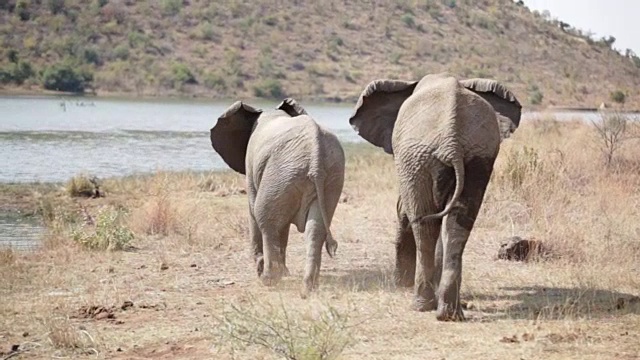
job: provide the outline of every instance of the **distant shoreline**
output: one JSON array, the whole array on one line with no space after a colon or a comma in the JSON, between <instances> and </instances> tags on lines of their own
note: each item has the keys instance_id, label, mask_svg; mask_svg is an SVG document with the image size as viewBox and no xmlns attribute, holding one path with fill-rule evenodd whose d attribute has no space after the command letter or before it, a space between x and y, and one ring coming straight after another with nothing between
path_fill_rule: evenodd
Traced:
<instances>
[{"instance_id":1,"label":"distant shoreline","mask_svg":"<svg viewBox=\"0 0 640 360\"><path fill-rule=\"evenodd\" d=\"M140 95L125 92L75 93L19 88L0 88L0 97L32 97L55 98L86 98L105 99L129 101L187 101L202 102L214 100L215 101L232 101L236 98L230 97L208 97L203 94L172 94L150 95ZM524 112L542 112L546 111L565 112L596 112L600 109L597 107L590 107L555 105L545 107L531 106L523 107ZM358 96L344 96L302 97L290 96L302 101L306 101L318 103L337 104L342 104L357 103ZM277 101L281 101L281 99L276 99L253 97L239 97L244 100L248 100L260 102ZM640 109L627 109L616 107L608 107L607 110L616 110L631 114L640 114Z\"/></svg>"}]
</instances>

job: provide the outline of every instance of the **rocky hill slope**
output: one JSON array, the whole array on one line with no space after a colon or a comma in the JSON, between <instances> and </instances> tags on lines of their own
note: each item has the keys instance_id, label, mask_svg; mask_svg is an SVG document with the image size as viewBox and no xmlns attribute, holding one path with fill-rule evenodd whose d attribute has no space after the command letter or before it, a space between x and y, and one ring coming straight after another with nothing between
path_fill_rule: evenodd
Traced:
<instances>
[{"instance_id":1,"label":"rocky hill slope","mask_svg":"<svg viewBox=\"0 0 640 360\"><path fill-rule=\"evenodd\" d=\"M631 51L621 54L612 50L613 38L594 39L565 23L529 10L524 3L507 0L290 0L231 0L215 2L200 0L0 0L0 85L5 91L50 89L147 96L194 96L218 98L295 96L304 99L354 100L368 82L377 78L417 79L426 73L448 71L462 77L492 77L503 81L514 90L525 106L571 106L596 107L603 102L623 104L626 108L640 107L640 59Z\"/></svg>"}]
</instances>

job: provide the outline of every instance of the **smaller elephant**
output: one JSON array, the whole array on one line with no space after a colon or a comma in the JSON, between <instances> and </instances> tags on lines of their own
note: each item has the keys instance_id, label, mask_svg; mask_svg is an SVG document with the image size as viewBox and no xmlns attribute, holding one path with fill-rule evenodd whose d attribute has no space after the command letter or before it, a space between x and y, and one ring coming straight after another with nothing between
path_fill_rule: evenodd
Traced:
<instances>
[{"instance_id":1,"label":"smaller elephant","mask_svg":"<svg viewBox=\"0 0 640 360\"><path fill-rule=\"evenodd\" d=\"M211 142L214 149L233 170L246 175L246 183L249 202L249 229L254 259L258 274L266 285L276 284L288 271L286 267L286 251L290 226L294 224L300 232L304 232L307 245L307 256L304 277L304 295L318 286L322 247L324 243L329 256L333 257L338 246L330 231L331 222L343 188L345 159L343 148L335 135L316 123L294 99L287 98L272 111L264 112L240 101L235 102L219 117L217 123L211 130Z\"/></svg>"}]
</instances>

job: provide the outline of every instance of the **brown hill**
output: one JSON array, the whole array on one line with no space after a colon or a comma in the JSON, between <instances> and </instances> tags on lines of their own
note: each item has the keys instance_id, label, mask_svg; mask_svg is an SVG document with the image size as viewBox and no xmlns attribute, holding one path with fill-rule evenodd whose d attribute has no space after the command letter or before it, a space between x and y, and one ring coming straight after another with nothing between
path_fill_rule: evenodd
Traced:
<instances>
[{"instance_id":1,"label":"brown hill","mask_svg":"<svg viewBox=\"0 0 640 360\"><path fill-rule=\"evenodd\" d=\"M428 72L449 71L461 77L492 77L503 81L514 90L524 106L550 105L596 107L601 103L624 102L626 107L640 107L640 60L630 51L623 55L611 49L614 38L595 40L562 22L550 19L509 0L378 0L254 1L232 0L211 3L201 0L166 0L152 1L113 0L0 0L0 44L4 52L0 64L0 81L6 89L67 89L81 91L83 87L92 88L99 94L121 94L151 96L185 95L218 98L295 96L304 99L354 100L368 82L377 78L415 79Z\"/></svg>"}]
</instances>

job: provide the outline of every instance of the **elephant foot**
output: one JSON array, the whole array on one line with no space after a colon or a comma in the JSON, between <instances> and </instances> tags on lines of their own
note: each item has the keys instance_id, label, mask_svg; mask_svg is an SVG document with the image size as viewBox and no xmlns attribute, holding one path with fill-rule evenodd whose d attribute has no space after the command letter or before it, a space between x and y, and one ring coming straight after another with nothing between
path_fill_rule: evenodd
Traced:
<instances>
[{"instance_id":1,"label":"elephant foot","mask_svg":"<svg viewBox=\"0 0 640 360\"><path fill-rule=\"evenodd\" d=\"M260 277L264 285L269 286L273 286L279 283L283 276L284 272L284 267L281 265L274 264L271 266L263 266L265 268Z\"/></svg>"},{"instance_id":2,"label":"elephant foot","mask_svg":"<svg viewBox=\"0 0 640 360\"><path fill-rule=\"evenodd\" d=\"M439 306L436 313L436 319L439 321L453 321L457 322L461 321L465 321L465 318L461 306L455 306L448 304L444 304Z\"/></svg>"},{"instance_id":3,"label":"elephant foot","mask_svg":"<svg viewBox=\"0 0 640 360\"><path fill-rule=\"evenodd\" d=\"M427 300L423 298L417 298L419 297L415 298L413 304L411 305L411 309L415 311L422 312L424 312L436 310L437 306L437 302L434 300Z\"/></svg>"}]
</instances>

